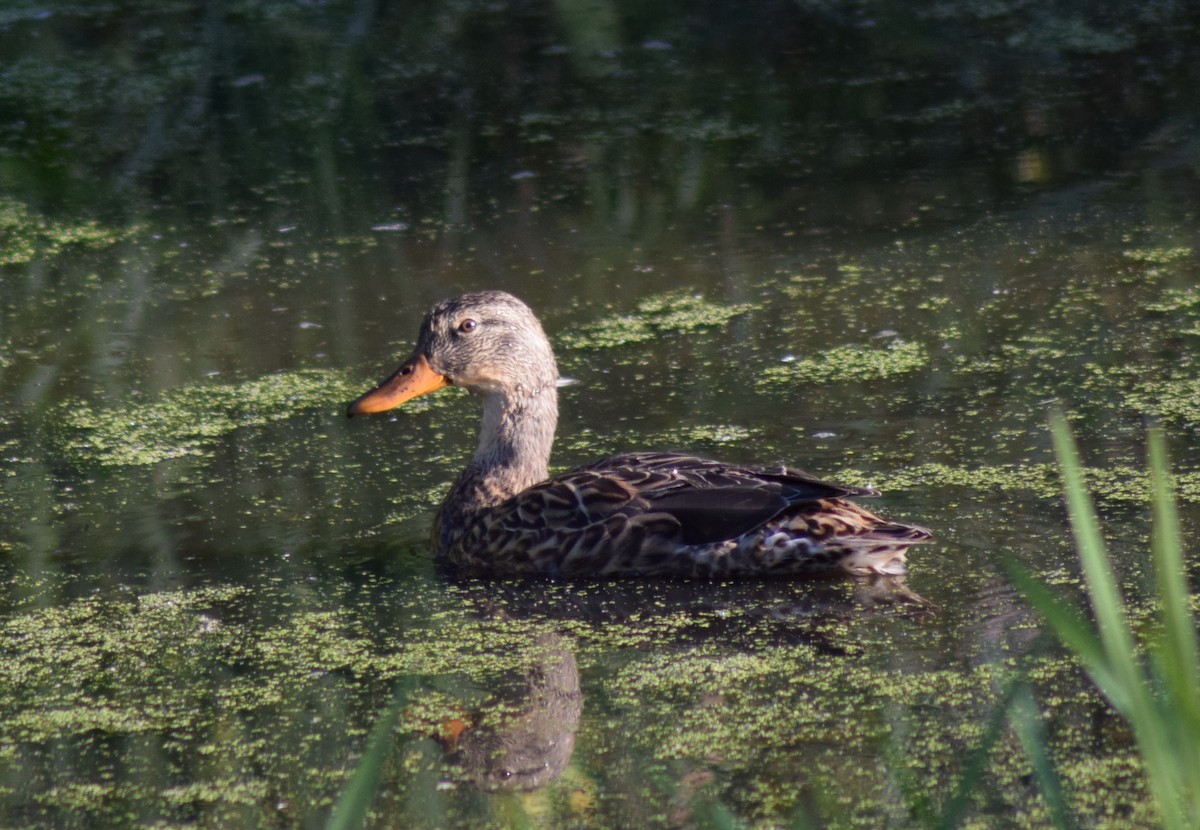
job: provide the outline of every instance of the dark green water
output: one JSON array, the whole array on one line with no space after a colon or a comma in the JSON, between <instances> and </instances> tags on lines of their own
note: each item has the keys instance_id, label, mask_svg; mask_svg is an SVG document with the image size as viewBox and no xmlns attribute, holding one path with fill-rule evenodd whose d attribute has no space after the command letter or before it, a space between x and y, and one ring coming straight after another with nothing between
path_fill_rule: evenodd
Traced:
<instances>
[{"instance_id":1,"label":"dark green water","mask_svg":"<svg viewBox=\"0 0 1200 830\"><path fill-rule=\"evenodd\" d=\"M376 806L376 827L777 827L801 812L829 826L920 826L919 796L941 804L1017 663L1030 670L1073 807L1087 826L1144 826L1149 821L1129 737L1075 665L1050 648L999 564L1007 556L1075 595L1079 582L1044 423L1051 400L1072 412L1125 588L1135 600L1149 593L1143 440L1147 415L1162 419L1171 443L1187 533L1200 522L1200 270L1197 258L1196 15L1183 5L805 3L714 6L560 2L548 4L412 3L7 4L0 18L0 332L0 823L7 827L319 827L397 684L409 695ZM406 356L423 313L438 298L483 287L514 291L539 312L567 376L554 463L560 469L633 448L681 449L738 461L788 464L884 490L880 513L932 527L939 541L914 551L906 581L755 584L451 584L434 571L425 540L433 509L475 443L476 402L451 390L378 418L345 420L343 407ZM1046 815L1016 738L1001 742L972 811L978 826L1040 826ZM452 719L471 725L455 742L446 733Z\"/></svg>"}]
</instances>

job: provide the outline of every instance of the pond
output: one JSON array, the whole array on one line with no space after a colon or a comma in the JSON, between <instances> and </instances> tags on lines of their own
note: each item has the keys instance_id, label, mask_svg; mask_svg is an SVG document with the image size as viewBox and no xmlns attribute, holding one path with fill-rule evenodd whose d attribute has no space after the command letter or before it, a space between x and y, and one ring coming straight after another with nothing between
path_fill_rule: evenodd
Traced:
<instances>
[{"instance_id":1,"label":"pond","mask_svg":"<svg viewBox=\"0 0 1200 830\"><path fill-rule=\"evenodd\" d=\"M1153 822L1130 733L1005 577L1011 561L1080 602L1082 591L1045 419L1053 402L1071 415L1124 589L1143 614L1152 591L1144 443L1150 419L1166 426L1187 536L1200 523L1200 287L1195 12L1166 3L1131 12L1088 5L819 3L718 8L564 0L552 3L213 3L13 4L0 14L0 239L0 626L0 819L6 827L320 827L391 700L402 708L371 818L371 827L632 827L925 826L950 797L1011 676L1029 676L1072 808L1085 826L1140 827ZM541 318L565 375L553 470L633 449L674 449L746 463L797 465L832 481L880 488L872 510L933 529L937 541L912 550L907 578L764 582L451 580L434 568L428 538L433 512L475 445L479 403L453 388L376 417L345 419L345 405L398 365L433 301L483 287L517 293ZM1016 735L1003 736L970 808L971 826L1044 826L1047 810Z\"/></svg>"}]
</instances>

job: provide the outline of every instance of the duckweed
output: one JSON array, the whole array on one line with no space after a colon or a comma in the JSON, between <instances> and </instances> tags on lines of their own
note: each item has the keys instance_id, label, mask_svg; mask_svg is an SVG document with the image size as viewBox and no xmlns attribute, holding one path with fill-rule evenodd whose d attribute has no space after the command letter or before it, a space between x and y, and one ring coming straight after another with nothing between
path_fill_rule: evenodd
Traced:
<instances>
[{"instance_id":1,"label":"duckweed","mask_svg":"<svg viewBox=\"0 0 1200 830\"><path fill-rule=\"evenodd\" d=\"M364 385L351 379L347 373L324 370L304 370L266 376L237 384L192 385L168 391L154 401L102 409L78 401L66 404L63 420L66 431L62 449L78 463L105 465L150 465L181 456L206 456L219 439L237 429L292 417L300 411L350 399L361 391Z\"/></svg>"},{"instance_id":2,"label":"duckweed","mask_svg":"<svg viewBox=\"0 0 1200 830\"><path fill-rule=\"evenodd\" d=\"M1124 256L1132 260L1157 265L1163 265L1180 261L1193 256L1193 249L1188 246L1169 246L1165 247L1131 248L1124 251Z\"/></svg>"},{"instance_id":3,"label":"duckweed","mask_svg":"<svg viewBox=\"0 0 1200 830\"><path fill-rule=\"evenodd\" d=\"M640 439L644 445L660 447L688 447L703 444L719 445L726 444L739 444L745 442L753 437L753 431L742 426L725 424L714 424L710 425L695 425L671 430Z\"/></svg>"},{"instance_id":4,"label":"duckweed","mask_svg":"<svg viewBox=\"0 0 1200 830\"><path fill-rule=\"evenodd\" d=\"M343 697L351 686L386 688L399 677L422 678L402 717L400 763L390 774L468 785L471 773L429 741L457 718L473 728L503 729L527 704L494 694L574 651L590 692L576 737L576 772L566 772L543 798L606 814L579 771L633 764L646 773L646 798L664 798L676 777L651 772L660 764L719 770L709 793L740 810L751 806L729 781L752 780L754 809L767 822L786 816L805 787L854 795L835 810L861 820L899 809L879 745L891 746L903 766L939 792L973 741L1013 660L1005 658L964 668L938 667L934 651L900 667L876 658L909 634L893 616L824 607L812 616L789 602L805 598L808 587L776 592L784 606L738 603L727 612L674 609L669 586L636 585L636 611L615 625L521 611L529 593L415 580L393 599L389 625L381 630L369 605L345 595L295 603L285 582L268 587L225 586L112 598L92 597L16 615L4 622L0 700L9 714L0 728L0 763L23 764L42 742L88 743L105 736L148 742L147 746L191 745L208 770L152 775L135 748L121 763L141 778L136 790L104 780L58 782L40 792L38 803L60 815L103 816L118 799L146 815L169 819L182 809L216 817L273 803L326 803L345 776L344 760L320 751L331 739L364 741L373 709L346 712ZM1097 701L1083 690L1073 661L1047 657L1030 664L1051 718L1070 719ZM1007 745L994 757L992 795L1016 811L1035 810L1019 780L1027 772L1019 746ZM603 586L543 586L546 609L607 595ZM1084 809L1103 810L1114 795L1140 800L1136 774L1126 770L1108 782L1110 796ZM1063 729L1058 745L1093 759L1095 735ZM1089 787L1103 772L1079 762L1070 769L1074 786ZM789 778L797 750L811 760L804 780ZM783 629L800 635L801 641L762 646ZM734 630L758 646L727 642Z\"/></svg>"},{"instance_id":5,"label":"duckweed","mask_svg":"<svg viewBox=\"0 0 1200 830\"><path fill-rule=\"evenodd\" d=\"M21 202L0 198L0 266L22 264L52 258L73 245L94 249L108 247L143 232L143 226L133 226L122 229L107 228L92 220L74 223L52 221L36 214Z\"/></svg>"},{"instance_id":6,"label":"duckweed","mask_svg":"<svg viewBox=\"0 0 1200 830\"><path fill-rule=\"evenodd\" d=\"M1165 313L1191 309L1200 303L1200 291L1192 287L1180 289L1166 289L1158 300L1145 303L1144 307L1147 311Z\"/></svg>"},{"instance_id":7,"label":"duckweed","mask_svg":"<svg viewBox=\"0 0 1200 830\"><path fill-rule=\"evenodd\" d=\"M1124 405L1132 410L1160 416L1165 419L1188 426L1200 425L1200 379L1189 378L1160 381L1139 384L1124 395Z\"/></svg>"},{"instance_id":8,"label":"duckweed","mask_svg":"<svg viewBox=\"0 0 1200 830\"><path fill-rule=\"evenodd\" d=\"M846 345L827 350L814 357L788 361L780 366L769 367L761 372L758 381L760 388L773 388L781 383L801 382L822 384L829 383L866 382L886 379L920 370L929 364L930 357L927 349L918 342L897 341L885 346Z\"/></svg>"},{"instance_id":9,"label":"duckweed","mask_svg":"<svg viewBox=\"0 0 1200 830\"><path fill-rule=\"evenodd\" d=\"M562 334L555 339L563 347L572 349L617 347L647 341L661 335L689 333L699 329L724 326L733 318L750 310L751 304L718 305L688 291L673 291L652 296L641 301L633 314L616 314L583 326L576 332Z\"/></svg>"},{"instance_id":10,"label":"duckweed","mask_svg":"<svg viewBox=\"0 0 1200 830\"><path fill-rule=\"evenodd\" d=\"M1060 497L1061 484L1056 468L1051 463L1002 465L959 466L942 463L923 463L871 475L852 468L840 470L833 477L844 483L861 486L874 486L886 492L921 491L940 487L989 492L1025 492L1042 499L1055 500ZM1148 475L1141 469L1120 465L1109 467L1088 467L1083 471L1098 500L1106 502L1144 504L1149 502L1150 488ZM1195 501L1200 495L1200 473L1186 473L1179 476L1180 496L1183 501Z\"/></svg>"},{"instance_id":11,"label":"duckweed","mask_svg":"<svg viewBox=\"0 0 1200 830\"><path fill-rule=\"evenodd\" d=\"M828 803L822 815L854 824L878 822L881 812L902 819L902 805L889 790L900 770L921 781L928 795L928 781L944 780L980 735L981 723L996 702L996 689L1013 666L1012 661L991 662L963 670L869 668L857 661L831 658L810 647L788 646L751 654L729 654L709 643L669 657L649 657L626 666L610 681L625 715L634 721L623 736L664 762L713 765L725 782L749 774L755 782L755 797L749 800L728 786L719 790L737 806L763 803L756 796L772 792L767 802L784 815L794 806L800 787L854 796ZM1011 813L1036 816L1040 808L1023 782L1030 769L1019 746L1010 740L995 751L990 766L989 794L1002 799ZM1052 722L1095 704L1076 684L1077 668L1068 660L1046 658L1035 661L1030 668L1048 688L1063 690L1043 698ZM1080 766L1071 770L1071 786L1088 787L1105 780L1109 795L1083 807L1089 816L1118 790L1140 805L1146 798L1137 776L1128 770L1111 778ZM775 760L798 750L811 760L801 781L775 779ZM1059 746L1082 751L1094 738L1087 730L1059 730ZM851 637L863 633L863 626L852 626Z\"/></svg>"}]
</instances>

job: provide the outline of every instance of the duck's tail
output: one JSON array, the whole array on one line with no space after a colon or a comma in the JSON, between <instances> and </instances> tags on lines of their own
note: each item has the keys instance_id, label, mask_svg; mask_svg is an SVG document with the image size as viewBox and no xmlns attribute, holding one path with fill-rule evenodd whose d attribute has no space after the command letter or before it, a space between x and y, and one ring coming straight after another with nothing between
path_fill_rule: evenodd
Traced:
<instances>
[{"instance_id":1,"label":"duck's tail","mask_svg":"<svg viewBox=\"0 0 1200 830\"><path fill-rule=\"evenodd\" d=\"M932 533L923 527L886 522L859 534L840 536L829 544L843 550L845 554L838 564L841 569L853 575L879 574L884 575L899 575L907 572L906 557L909 546L931 541Z\"/></svg>"}]
</instances>

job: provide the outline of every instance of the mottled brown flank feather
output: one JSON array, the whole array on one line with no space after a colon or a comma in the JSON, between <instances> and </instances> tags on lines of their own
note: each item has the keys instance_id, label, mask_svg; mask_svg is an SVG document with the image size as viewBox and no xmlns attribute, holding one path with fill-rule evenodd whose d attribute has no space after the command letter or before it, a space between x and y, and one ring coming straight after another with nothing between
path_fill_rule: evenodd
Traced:
<instances>
[{"instance_id":1,"label":"mottled brown flank feather","mask_svg":"<svg viewBox=\"0 0 1200 830\"><path fill-rule=\"evenodd\" d=\"M479 450L452 487L435 520L434 541L439 557L460 568L474 572L585 577L660 575L699 577L796 575L832 572L903 574L908 547L932 538L925 529L886 521L848 499L878 494L872 489L832 484L795 469L737 466L674 453L635 453L614 456L549 479L547 465L557 416L556 369L553 353L536 317L520 300L502 292L482 292L444 301L426 316L413 357L393 380L418 367L434 382L405 395L390 385L388 407L443 384L461 385L485 398ZM351 405L350 413L377 411L381 385Z\"/></svg>"}]
</instances>

